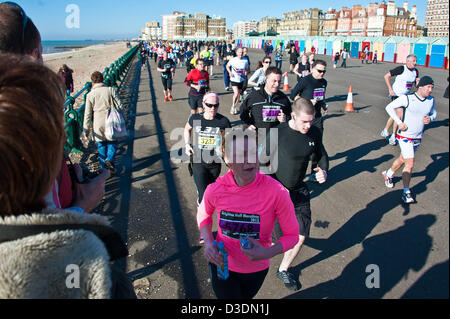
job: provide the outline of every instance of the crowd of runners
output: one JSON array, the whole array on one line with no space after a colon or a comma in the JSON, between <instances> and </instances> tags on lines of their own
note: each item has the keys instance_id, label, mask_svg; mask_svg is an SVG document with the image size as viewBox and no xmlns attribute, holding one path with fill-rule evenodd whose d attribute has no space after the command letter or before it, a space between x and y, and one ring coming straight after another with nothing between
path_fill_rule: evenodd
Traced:
<instances>
[{"instance_id":1,"label":"crowd of runners","mask_svg":"<svg viewBox=\"0 0 450 319\"><path fill-rule=\"evenodd\" d=\"M200 233L200 241L205 247L204 255L208 262L212 286L217 298L252 298L258 293L268 272L270 258L279 254L284 254L276 275L289 290L300 290L299 282L289 269L311 229L310 192L305 181L326 184L329 167L328 155L323 144L324 123L323 118L328 112L326 101L327 82L325 78L327 62L316 58L315 51L298 53L295 46L284 48L265 45L265 55L252 72L248 49L221 42L209 43L196 42L148 43L141 44L142 57L155 59L165 92L164 102L172 101L171 82L176 69L185 67L187 74L185 81L191 113L187 121L184 132L185 153L190 159L188 166L197 190L197 220ZM381 173L387 188L393 188L393 174L403 166L402 176L404 191L401 200L407 205L415 202L410 186L415 152L420 144L425 125L436 119L435 101L431 95L434 85L432 77L419 75L416 56L409 55L406 64L390 71L384 77L391 102L385 107L389 120L380 135L392 145L399 145L399 155L390 168ZM243 124L232 128L230 120L219 112L219 95L211 91L210 82L215 64L223 66L224 91L233 91L232 103L227 111L232 115L239 115ZM283 78L281 68L284 50L289 56L290 72L297 75L297 83L288 96L281 91ZM333 57L334 69L341 58L341 67L346 67L348 52L344 50ZM218 231L215 239L212 232L214 212L216 216ZM223 163L229 168L228 173L220 178ZM224 248L219 248L218 242L224 243ZM307 174L309 165L312 171Z\"/></svg>"},{"instance_id":2,"label":"crowd of runners","mask_svg":"<svg viewBox=\"0 0 450 319\"><path fill-rule=\"evenodd\" d=\"M299 281L289 270L310 232L311 222L310 192L305 181L322 184L328 183L329 159L323 140L324 118L328 111L326 100L328 84L326 80L327 63L316 56L314 47L308 52L297 52L293 45L283 48L266 44L263 58L253 71L247 48L235 47L230 42L140 42L139 48L141 66L152 67L160 74L165 104L174 101L173 80L177 71L186 68L185 82L190 112L186 112L183 150L188 159L187 164L197 190L197 223L214 293L219 299L254 298L261 288L269 271L270 259L277 255L284 255L275 275L290 291L300 290ZM63 149L65 138L63 108L65 90L61 78L43 64L41 36L33 22L18 4L4 1L0 7L0 151L3 169L0 175L0 261L0 298L137 298L130 279L115 261L127 256L128 251L119 234L104 215L91 214L104 196L106 179L116 174L111 156L116 151L117 141L113 138L103 140L105 120L93 119L93 134L98 141L100 160L103 164L98 176L92 176L66 158ZM393 175L402 168L403 193L400 200L407 205L415 202L410 186L416 151L421 143L425 126L438 118L433 96L434 80L429 76L420 74L416 68L417 58L411 54L404 65L390 70L384 77L391 102L385 107L389 120L380 135L393 145L398 145L399 156L379 176L380 184L393 189ZM117 92L103 83L103 75L97 71L92 74L93 88L86 98L86 115L93 111L103 114L120 113L123 108ZM242 123L233 127L229 119L220 112L220 93L212 92L210 83L216 64L223 71L224 91L233 91L232 102L224 112L239 116ZM298 76L297 83L288 96L281 91L283 51L289 52L290 71ZM78 273L78 288L70 279L68 264ZM345 50L339 53L345 68L348 54ZM214 215L217 223L217 236L213 235ZM221 177L223 165L229 170ZM87 116L84 124L90 124L91 118ZM106 153L106 144L114 144ZM366 59L369 55L368 48L364 52Z\"/></svg>"}]
</instances>

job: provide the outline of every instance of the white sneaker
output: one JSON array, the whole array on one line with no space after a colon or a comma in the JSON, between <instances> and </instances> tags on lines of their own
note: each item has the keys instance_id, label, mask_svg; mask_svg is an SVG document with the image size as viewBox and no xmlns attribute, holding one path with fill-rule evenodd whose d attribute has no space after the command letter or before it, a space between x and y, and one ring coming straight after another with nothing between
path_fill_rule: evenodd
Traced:
<instances>
[{"instance_id":1,"label":"white sneaker","mask_svg":"<svg viewBox=\"0 0 450 319\"><path fill-rule=\"evenodd\" d=\"M384 138L388 139L390 135L388 131L385 129L383 129L380 135Z\"/></svg>"},{"instance_id":2,"label":"white sneaker","mask_svg":"<svg viewBox=\"0 0 450 319\"><path fill-rule=\"evenodd\" d=\"M408 192L404 192L402 196L402 199L405 204L408 204L415 203L415 201L412 196L412 194L409 190Z\"/></svg>"},{"instance_id":3,"label":"white sneaker","mask_svg":"<svg viewBox=\"0 0 450 319\"><path fill-rule=\"evenodd\" d=\"M383 179L384 177L386 187L391 188L395 187L394 186L392 178L388 177L387 175L387 171L383 171L382 173Z\"/></svg>"},{"instance_id":4,"label":"white sneaker","mask_svg":"<svg viewBox=\"0 0 450 319\"><path fill-rule=\"evenodd\" d=\"M236 113L235 107L236 106L232 106L230 112L230 114L235 115L236 114L235 111Z\"/></svg>"}]
</instances>

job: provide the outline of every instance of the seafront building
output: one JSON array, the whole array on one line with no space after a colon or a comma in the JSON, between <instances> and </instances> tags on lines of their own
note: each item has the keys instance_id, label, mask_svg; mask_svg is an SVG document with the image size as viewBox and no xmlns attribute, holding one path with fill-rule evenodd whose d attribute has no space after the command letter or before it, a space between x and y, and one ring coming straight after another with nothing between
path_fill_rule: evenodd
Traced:
<instances>
[{"instance_id":1,"label":"seafront building","mask_svg":"<svg viewBox=\"0 0 450 319\"><path fill-rule=\"evenodd\" d=\"M449 0L428 0L427 3L425 23L425 27L427 28L427 37L449 37Z\"/></svg>"},{"instance_id":2,"label":"seafront building","mask_svg":"<svg viewBox=\"0 0 450 319\"><path fill-rule=\"evenodd\" d=\"M258 30L258 22L254 20L250 20L252 21L239 21L233 24L233 37L236 38L241 37L245 37L247 33L253 32L257 32Z\"/></svg>"},{"instance_id":3,"label":"seafront building","mask_svg":"<svg viewBox=\"0 0 450 319\"><path fill-rule=\"evenodd\" d=\"M162 38L169 41L180 40L224 40L226 36L226 19L213 15L212 17L204 13L187 14L187 13L175 11L171 14L162 16Z\"/></svg>"}]
</instances>

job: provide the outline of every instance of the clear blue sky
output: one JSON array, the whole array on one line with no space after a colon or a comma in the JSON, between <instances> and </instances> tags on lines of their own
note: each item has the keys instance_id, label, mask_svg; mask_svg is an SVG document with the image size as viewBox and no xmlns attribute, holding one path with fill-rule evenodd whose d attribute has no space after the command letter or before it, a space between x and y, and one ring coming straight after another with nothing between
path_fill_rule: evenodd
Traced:
<instances>
[{"instance_id":1,"label":"clear blue sky","mask_svg":"<svg viewBox=\"0 0 450 319\"><path fill-rule=\"evenodd\" d=\"M234 22L241 20L254 20L258 21L265 16L282 18L282 13L313 7L318 7L325 10L331 7L338 9L344 6L350 7L355 4L366 5L371 2L383 2L378 0L370 1L362 0L358 1L346 0L335 1L327 0L308 2L261 0L228 0L222 1L200 0L171 0L167 1L139 0L16 0L33 20L41 32L43 40L82 40L87 39L102 40L131 38L139 35L146 22L155 20L161 23L163 14L170 14L174 11L180 11L193 14L202 12L211 15L219 15L227 19L227 28L231 29ZM80 28L66 28L66 19L69 15L66 11L66 7L71 4L76 4L80 10ZM419 25L423 25L425 20L426 0L411 0L408 7L417 6ZM402 7L404 2L397 0L395 5Z\"/></svg>"}]
</instances>

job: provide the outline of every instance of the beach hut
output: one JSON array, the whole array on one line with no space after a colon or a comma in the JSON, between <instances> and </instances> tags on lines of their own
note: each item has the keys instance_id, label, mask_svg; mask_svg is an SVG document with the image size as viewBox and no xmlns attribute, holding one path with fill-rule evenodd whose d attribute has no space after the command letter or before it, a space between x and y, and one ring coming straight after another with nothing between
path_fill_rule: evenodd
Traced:
<instances>
[{"instance_id":1,"label":"beach hut","mask_svg":"<svg viewBox=\"0 0 450 319\"><path fill-rule=\"evenodd\" d=\"M329 56L331 56L333 55L335 51L334 52L333 46L334 40L338 37L334 36L328 36L330 37L326 37L325 42L326 40L326 47L325 54Z\"/></svg>"},{"instance_id":2,"label":"beach hut","mask_svg":"<svg viewBox=\"0 0 450 319\"><path fill-rule=\"evenodd\" d=\"M431 43L431 49L428 66L430 67L437 68L447 68L448 70L448 52L449 42L448 38L439 38Z\"/></svg>"},{"instance_id":3,"label":"beach hut","mask_svg":"<svg viewBox=\"0 0 450 319\"><path fill-rule=\"evenodd\" d=\"M387 41L385 42L384 51L383 61L386 62L393 62L394 64L396 57L396 46L397 42L395 38L393 37L389 37Z\"/></svg>"},{"instance_id":4,"label":"beach hut","mask_svg":"<svg viewBox=\"0 0 450 319\"><path fill-rule=\"evenodd\" d=\"M300 40L299 43L299 47L300 51L298 52L302 53L305 52L306 44L305 40Z\"/></svg>"},{"instance_id":5,"label":"beach hut","mask_svg":"<svg viewBox=\"0 0 450 319\"><path fill-rule=\"evenodd\" d=\"M422 38L418 38L412 43L413 47L413 52L417 57L417 66L426 66L428 53L430 48L430 42L431 44L430 38L426 37L420 37Z\"/></svg>"},{"instance_id":6,"label":"beach hut","mask_svg":"<svg viewBox=\"0 0 450 319\"><path fill-rule=\"evenodd\" d=\"M343 38L339 36L336 36L332 42L333 42L332 50L333 50L332 54L334 54L336 52L340 52L343 48Z\"/></svg>"},{"instance_id":7,"label":"beach hut","mask_svg":"<svg viewBox=\"0 0 450 319\"><path fill-rule=\"evenodd\" d=\"M313 44L311 38L306 38L305 41L305 46L304 50L308 53L309 52L311 52L311 48Z\"/></svg>"},{"instance_id":8,"label":"beach hut","mask_svg":"<svg viewBox=\"0 0 450 319\"><path fill-rule=\"evenodd\" d=\"M412 39L410 38L405 38L407 37L399 39L399 40L397 44L397 56L396 63L397 63L401 64L406 63L406 59L409 54L411 54L412 50L412 44L411 46Z\"/></svg>"},{"instance_id":9,"label":"beach hut","mask_svg":"<svg viewBox=\"0 0 450 319\"><path fill-rule=\"evenodd\" d=\"M347 41L349 41L351 45L350 46L350 58L359 58L360 47L360 43L359 38L355 37L349 37Z\"/></svg>"},{"instance_id":10,"label":"beach hut","mask_svg":"<svg viewBox=\"0 0 450 319\"><path fill-rule=\"evenodd\" d=\"M377 51L377 57L378 61L382 61L384 52L384 45L388 38L386 37L377 37L373 39L373 52Z\"/></svg>"},{"instance_id":11,"label":"beach hut","mask_svg":"<svg viewBox=\"0 0 450 319\"><path fill-rule=\"evenodd\" d=\"M318 41L318 54L324 55L326 54L326 50L327 42L325 39L321 38L319 38Z\"/></svg>"}]
</instances>

